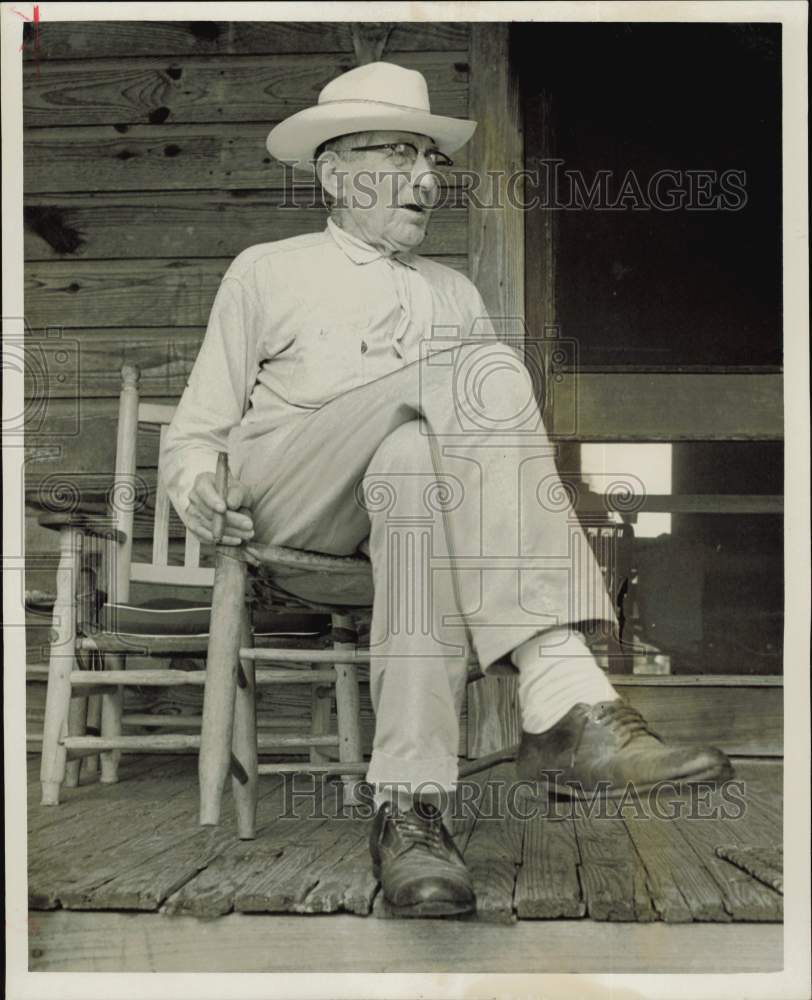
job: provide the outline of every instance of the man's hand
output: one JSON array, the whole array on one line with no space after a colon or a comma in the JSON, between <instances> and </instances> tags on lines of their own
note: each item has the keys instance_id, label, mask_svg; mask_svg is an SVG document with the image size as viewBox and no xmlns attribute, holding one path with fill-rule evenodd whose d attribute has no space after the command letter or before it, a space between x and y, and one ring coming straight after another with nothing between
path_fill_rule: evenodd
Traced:
<instances>
[{"instance_id":1,"label":"man's hand","mask_svg":"<svg viewBox=\"0 0 812 1000\"><path fill-rule=\"evenodd\" d=\"M213 473L205 472L197 476L190 495L190 502L187 512L191 529L198 538L209 543L214 541L212 530L213 518L216 513L225 514L223 535L220 544L236 546L254 537L253 522L247 508L243 507L248 495L247 487L233 478L230 483L226 503L219 497L215 484L215 477Z\"/></svg>"}]
</instances>

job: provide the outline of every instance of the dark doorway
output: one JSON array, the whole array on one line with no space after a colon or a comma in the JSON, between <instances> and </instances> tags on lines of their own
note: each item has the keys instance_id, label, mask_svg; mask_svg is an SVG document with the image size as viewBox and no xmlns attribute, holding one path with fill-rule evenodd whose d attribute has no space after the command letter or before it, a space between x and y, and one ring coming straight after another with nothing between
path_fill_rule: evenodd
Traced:
<instances>
[{"instance_id":1,"label":"dark doorway","mask_svg":"<svg viewBox=\"0 0 812 1000\"><path fill-rule=\"evenodd\" d=\"M555 207L555 319L564 336L578 339L583 364L696 365L779 365L781 360L781 95L780 26L767 24L581 24L524 25L514 41L526 111L527 167L540 172L538 193ZM543 211L528 213L528 227L542 222Z\"/></svg>"},{"instance_id":2,"label":"dark doorway","mask_svg":"<svg viewBox=\"0 0 812 1000\"><path fill-rule=\"evenodd\" d=\"M780 371L782 359L781 26L776 24L537 24L517 26L511 38L524 109L526 185L526 315L531 338L552 324L576 344L579 370L613 372ZM775 515L673 513L655 524L651 538L641 529L635 543L640 568L639 634L669 652L673 673L780 673L783 620L783 518ZM673 494L781 494L783 483L783 445L773 441L725 442L699 441L668 445ZM561 456L568 470L583 471L579 447L565 446Z\"/></svg>"}]
</instances>

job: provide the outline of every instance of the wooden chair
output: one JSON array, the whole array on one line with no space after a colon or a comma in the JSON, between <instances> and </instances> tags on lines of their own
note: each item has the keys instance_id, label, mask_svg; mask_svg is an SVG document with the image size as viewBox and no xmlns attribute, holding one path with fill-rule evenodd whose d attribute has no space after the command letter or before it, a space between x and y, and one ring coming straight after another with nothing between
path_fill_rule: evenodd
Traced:
<instances>
[{"instance_id":1,"label":"wooden chair","mask_svg":"<svg viewBox=\"0 0 812 1000\"><path fill-rule=\"evenodd\" d=\"M374 590L370 562L367 558L329 556L270 545L246 544L239 548L217 545L199 765L201 825L216 825L219 821L224 784L230 771L240 839L254 838L258 779L262 775L303 771L343 775L346 802L354 802L356 775L365 774L368 765L361 756L360 734L355 723L359 716L358 673L370 664L370 649L359 644L359 626L369 623ZM257 684L261 682L314 684L314 733L320 733L309 767L288 763L258 763L255 702ZM251 641L251 610L245 594L249 575L263 588L265 601L298 601L287 587L301 593L335 594L342 602L331 606L306 598L306 605L332 614L333 648L316 653L295 649L259 649ZM618 572L624 573L632 529L627 523L607 524L605 511L592 510L591 522L584 526L615 592L622 590ZM320 684L336 684L338 736L325 734L330 704L319 703ZM512 748L462 763L459 775L466 777L513 756ZM228 485L228 456L222 452L218 458L217 486L221 496L226 496ZM256 664L271 660L288 663L291 669L273 674L256 670ZM475 656L468 663L468 684L484 677ZM338 760L329 760L328 750L337 751Z\"/></svg>"},{"instance_id":2,"label":"wooden chair","mask_svg":"<svg viewBox=\"0 0 812 1000\"><path fill-rule=\"evenodd\" d=\"M45 513L39 523L60 531L60 551L43 736L41 775L43 804L58 804L61 784L76 785L82 758L101 758L100 779L107 783L117 781L121 752L200 751L201 823L217 823L225 777L231 771L241 837L252 838L258 775L266 773L308 772L343 775L348 799L367 766L362 755L359 704L359 672L369 663L369 651L358 644L358 631L369 622L372 599L371 567L366 557L328 557L275 546L216 547L214 569L200 565L200 546L194 535L185 530L183 565L170 565L170 501L157 472L150 562L133 559L136 520L147 520L146 491L136 477L136 443L139 426L158 427L162 439L175 408L139 401L137 368L123 367L114 480L108 512ZM309 753L309 761L258 764L255 689L262 685L299 684L312 688L310 731L274 733L263 747ZM186 732L129 734L122 730L173 720L123 714L123 686L171 686L180 685L206 686L202 718L184 718ZM215 589L211 612L194 601L173 609L129 604L132 584ZM126 669L127 657L207 657L207 669ZM301 631L304 619L312 636L331 628L331 648L302 648L306 641L281 638L285 630ZM320 592L327 579L342 603L331 605L291 596L315 584ZM245 602L248 571L265 589L261 606L252 612ZM604 561L613 553L602 528L596 530ZM463 766L462 773L471 773L494 762L489 757ZM334 688L338 732L328 731ZM153 622L180 617L184 629ZM481 676L477 663L470 663L469 682ZM201 734L187 731L199 723Z\"/></svg>"},{"instance_id":3,"label":"wooden chair","mask_svg":"<svg viewBox=\"0 0 812 1000\"><path fill-rule=\"evenodd\" d=\"M369 651L358 647L358 627L368 622L372 597L371 564L367 558L327 556L270 545L217 546L199 761L201 825L215 825L219 822L223 788L230 771L240 839L254 838L258 779L260 775L304 772L343 775L346 802L354 800L355 786L367 769L361 744L358 666L369 662ZM310 734L292 734L285 744L291 748L311 747L311 763L297 762L259 763L256 724L256 687L262 684L303 684L311 687L313 712ZM253 642L252 609L246 591L249 566L255 577L262 577L264 604L279 600L326 612L331 616L333 645L331 650L261 649ZM325 579L346 604L327 605L295 597L270 581L275 572L286 579L323 587ZM227 455L220 455L217 478L223 496L227 489ZM331 709L330 684L335 687L337 734L328 732ZM255 669L268 661L286 664L286 669Z\"/></svg>"},{"instance_id":4,"label":"wooden chair","mask_svg":"<svg viewBox=\"0 0 812 1000\"><path fill-rule=\"evenodd\" d=\"M121 752L197 751L201 735L187 730L200 725L200 718L184 717L185 732L125 734L124 728L174 726L171 718L122 714L124 685L151 686L204 685L206 672L198 669L126 669L127 657L202 657L207 653L210 609L198 600L130 604L131 583L188 588L212 588L215 570L200 565L200 546L195 536L185 531L183 565L170 565L170 502L159 475L152 512L146 504L149 492L136 476L136 444L139 427L158 428L162 440L174 413L174 407L139 401L137 368L126 365L122 370L114 481L106 514L87 509L41 515L40 524L59 531L60 547L44 721L41 766L42 804L58 805L61 785L76 786L83 757L93 766L101 756L100 781L116 782ZM330 619L321 613L285 617L274 611L257 617L257 641L264 649L280 641L277 633L289 630L322 633ZM153 513L151 559L145 562L132 558L136 523ZM286 732L269 737L273 746L293 746L306 741ZM345 741L356 750L358 722L346 724ZM319 686L319 726L325 717L324 696ZM320 729L312 741L317 745L326 740Z\"/></svg>"}]
</instances>

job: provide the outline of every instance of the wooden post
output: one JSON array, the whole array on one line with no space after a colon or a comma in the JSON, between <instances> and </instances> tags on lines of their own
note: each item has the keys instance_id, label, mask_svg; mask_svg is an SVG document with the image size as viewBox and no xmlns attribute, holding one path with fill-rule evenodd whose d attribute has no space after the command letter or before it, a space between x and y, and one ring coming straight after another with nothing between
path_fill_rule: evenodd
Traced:
<instances>
[{"instance_id":1,"label":"wooden post","mask_svg":"<svg viewBox=\"0 0 812 1000\"><path fill-rule=\"evenodd\" d=\"M556 291L557 283L558 212L552 207L544 204L530 210L531 214L526 227L526 252L528 261L533 260L534 280L528 285L526 299L526 314L529 338L537 340L544 337L546 328L555 326L557 319ZM526 114L527 169L538 174L543 201L553 203L555 192L550 164L555 159L556 149L553 98L548 90L526 95Z\"/></svg>"},{"instance_id":2,"label":"wooden post","mask_svg":"<svg viewBox=\"0 0 812 1000\"><path fill-rule=\"evenodd\" d=\"M515 180L524 166L521 111L518 88L509 59L509 23L483 23L470 25L470 62L469 115L479 123L468 147L470 168L479 178L478 196L468 207L469 251L469 276L479 289L492 320L524 318L524 214L519 198L524 188Z\"/></svg>"},{"instance_id":3,"label":"wooden post","mask_svg":"<svg viewBox=\"0 0 812 1000\"><path fill-rule=\"evenodd\" d=\"M331 713L333 697L333 687L329 685L312 685L311 692L311 735L320 736L329 733L330 729ZM315 764L327 764L331 757L313 745L310 750L310 763ZM310 669L318 669L318 663L312 663Z\"/></svg>"},{"instance_id":4,"label":"wooden post","mask_svg":"<svg viewBox=\"0 0 812 1000\"><path fill-rule=\"evenodd\" d=\"M97 544L93 536L83 537L81 560L78 569L78 580L74 595L75 607L76 634L86 635L95 620L96 575L92 564ZM79 697L72 692L69 708L68 721L68 736L85 736L88 724L98 726L100 706L98 696L89 696L83 693ZM67 760L64 783L66 787L78 787L82 770L89 774L92 763L98 764L98 758L93 759L89 757L83 760L71 759ZM84 658L77 658L78 666L84 666ZM90 706L92 701L94 705L92 718Z\"/></svg>"},{"instance_id":5,"label":"wooden post","mask_svg":"<svg viewBox=\"0 0 812 1000\"><path fill-rule=\"evenodd\" d=\"M66 775L66 753L61 741L67 732L71 692L70 674L75 668L76 610L75 594L81 554L82 536L76 528L66 527L60 531L60 559L56 576L56 597L53 614L49 670L44 721L41 765L42 805L55 805L59 804L59 791Z\"/></svg>"},{"instance_id":6,"label":"wooden post","mask_svg":"<svg viewBox=\"0 0 812 1000\"><path fill-rule=\"evenodd\" d=\"M255 663L252 659L241 659L235 700L232 745L232 792L235 802L239 838L245 840L254 839L258 790L258 760ZM252 623L247 606L243 603L240 639L240 647L245 648L253 645Z\"/></svg>"},{"instance_id":7,"label":"wooden post","mask_svg":"<svg viewBox=\"0 0 812 1000\"><path fill-rule=\"evenodd\" d=\"M479 207L475 202L468 205L469 275L481 294L497 333L518 331L525 316L525 211L519 202L524 192L523 184L511 182L525 166L522 112L518 82L510 57L510 23L483 23L470 25L470 63L469 116L479 123L468 147L469 167L480 179ZM495 712L505 694L510 678L488 678L468 688L468 742L478 742L477 721L483 717L476 709L482 699ZM528 247L529 259L536 261Z\"/></svg>"},{"instance_id":8,"label":"wooden post","mask_svg":"<svg viewBox=\"0 0 812 1000\"><path fill-rule=\"evenodd\" d=\"M140 373L136 366L126 364L121 368L122 386L119 405L114 486L112 492L112 517L115 527L122 535L109 548L110 556L108 570L108 599L112 602L120 602L129 600L130 574L134 513L136 459L139 395L138 384Z\"/></svg>"},{"instance_id":9,"label":"wooden post","mask_svg":"<svg viewBox=\"0 0 812 1000\"><path fill-rule=\"evenodd\" d=\"M362 749L360 725L360 704L357 668L356 664L336 663L336 705L339 742L339 761L361 762L362 758ZM353 617L334 613L332 617L333 641L333 650L357 649L357 632ZM344 774L342 778L344 785L344 801L348 804L358 803L357 788L361 780L356 776Z\"/></svg>"},{"instance_id":10,"label":"wooden post","mask_svg":"<svg viewBox=\"0 0 812 1000\"><path fill-rule=\"evenodd\" d=\"M333 695L332 687L325 685L314 685L311 692L311 735L316 736L327 735L330 730L330 726ZM332 758L314 746L310 750L310 762L314 764L325 764ZM317 669L315 664L312 669Z\"/></svg>"},{"instance_id":11,"label":"wooden post","mask_svg":"<svg viewBox=\"0 0 812 1000\"><path fill-rule=\"evenodd\" d=\"M69 704L67 734L71 736L82 736L86 734L86 730L88 706L88 696L71 696ZM78 786L82 760L73 759L66 762L64 782L65 787L74 788Z\"/></svg>"},{"instance_id":12,"label":"wooden post","mask_svg":"<svg viewBox=\"0 0 812 1000\"><path fill-rule=\"evenodd\" d=\"M103 738L114 738L120 736L122 732L122 719L123 689L121 684L107 689L102 695L101 733ZM121 750L110 750L101 752L101 776L100 781L106 785L118 782L118 772ZM126 665L124 656L112 654L106 654L103 659L105 671L110 670L124 670Z\"/></svg>"},{"instance_id":13,"label":"wooden post","mask_svg":"<svg viewBox=\"0 0 812 1000\"><path fill-rule=\"evenodd\" d=\"M86 732L91 735L101 735L101 715L102 699L101 695L95 694L89 696L86 723ZM84 768L86 775L96 778L99 772L99 755L86 757L84 764Z\"/></svg>"},{"instance_id":14,"label":"wooden post","mask_svg":"<svg viewBox=\"0 0 812 1000\"><path fill-rule=\"evenodd\" d=\"M140 372L137 366L126 364L121 369L122 386L119 404L114 484L111 494L111 514L115 528L123 534L123 538L108 543L105 560L108 585L108 602L113 603L129 601L134 508ZM119 685L104 692L102 696L101 733L103 737L116 738L122 734L123 688ZM101 753L101 782L107 784L117 783L121 750L109 750ZM127 664L123 655L106 654L103 659L104 670L123 671Z\"/></svg>"}]
</instances>

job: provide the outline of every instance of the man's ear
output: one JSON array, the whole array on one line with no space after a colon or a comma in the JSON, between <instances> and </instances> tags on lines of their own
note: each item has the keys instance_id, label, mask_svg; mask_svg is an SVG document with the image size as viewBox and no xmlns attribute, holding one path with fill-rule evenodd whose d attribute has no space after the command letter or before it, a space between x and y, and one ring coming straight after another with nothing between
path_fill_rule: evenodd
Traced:
<instances>
[{"instance_id":1,"label":"man's ear","mask_svg":"<svg viewBox=\"0 0 812 1000\"><path fill-rule=\"evenodd\" d=\"M316 174L323 189L333 202L340 205L343 198L343 184L346 173L336 152L331 150L326 150L319 157L316 163Z\"/></svg>"}]
</instances>

